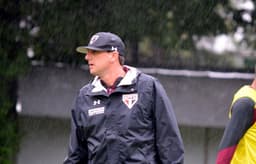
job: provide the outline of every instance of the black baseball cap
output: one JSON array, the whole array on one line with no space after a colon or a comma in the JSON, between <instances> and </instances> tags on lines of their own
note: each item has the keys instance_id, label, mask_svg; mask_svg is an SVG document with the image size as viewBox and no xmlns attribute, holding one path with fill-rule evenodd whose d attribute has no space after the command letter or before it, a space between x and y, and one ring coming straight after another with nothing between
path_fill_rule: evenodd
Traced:
<instances>
[{"instance_id":1,"label":"black baseball cap","mask_svg":"<svg viewBox=\"0 0 256 164\"><path fill-rule=\"evenodd\" d=\"M99 32L95 34L94 34L91 38L88 45L86 46L80 46L76 48L76 51L82 53L87 53L87 50L104 51L118 51L120 56L121 55L124 56L125 54L125 46L123 42L120 37L115 34L108 32Z\"/></svg>"}]
</instances>

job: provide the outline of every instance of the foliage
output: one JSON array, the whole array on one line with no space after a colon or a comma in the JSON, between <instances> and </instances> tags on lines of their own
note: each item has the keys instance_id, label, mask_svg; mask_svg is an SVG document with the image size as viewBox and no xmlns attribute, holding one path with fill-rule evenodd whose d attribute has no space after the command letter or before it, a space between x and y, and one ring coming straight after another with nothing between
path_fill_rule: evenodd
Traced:
<instances>
[{"instance_id":1,"label":"foliage","mask_svg":"<svg viewBox=\"0 0 256 164\"><path fill-rule=\"evenodd\" d=\"M12 1L4 0L0 0L0 17L1 21L0 32L1 39L0 52L0 122L1 126L0 131L0 164L10 164L14 162L14 161L18 146L18 134L15 107L17 96L17 79L19 75L24 72L28 67L27 58L24 52L24 48L21 43L19 39L20 31L18 26L20 17L19 6L19 0Z\"/></svg>"},{"instance_id":2,"label":"foliage","mask_svg":"<svg viewBox=\"0 0 256 164\"><path fill-rule=\"evenodd\" d=\"M3 94L2 96L3 91L1 87L0 94L1 92L1 99L0 101L2 102L0 105L0 122L1 126L0 133L0 163L3 164L12 164L14 161L16 153L18 148L19 142L17 127L17 120L14 120L7 117L8 113L8 111L12 105L10 101L7 100L7 98L3 98ZM1 84L2 86L2 82L1 80Z\"/></svg>"},{"instance_id":3,"label":"foliage","mask_svg":"<svg viewBox=\"0 0 256 164\"><path fill-rule=\"evenodd\" d=\"M255 22L249 23L244 22L241 18L242 11L232 8L229 0L218 1L214 0L207 0L203 1L195 0L190 1L180 0L173 0L169 1L161 0L157 1L149 0L145 3L145 1L137 1L133 0L129 1L109 0L105 1L99 0L92 1L92 0L65 1L61 0L39 0L31 1L21 0L21 6L22 18L26 23L25 32L27 29L27 36L22 36L28 47L32 47L36 55L32 58L46 62L62 62L76 64L83 63L82 56L75 55L75 48L79 45L87 43L90 35L98 31L111 31L119 34L125 40L128 47L128 63L140 65L150 63L148 66L177 67L184 68L195 68L208 69L203 66L205 62L210 63L209 68L215 67L215 60L222 62L226 60L226 55L222 56L216 56L208 58L209 55L205 55L204 61L198 60L198 52L195 48L195 38L202 36L214 36L220 34L229 33L234 34L239 27L244 27L245 31L245 36L241 44L247 43L249 47L255 47L255 30L254 26ZM148 52L152 55L142 53L139 44L143 45L144 39L149 40ZM225 67L232 67L232 55L226 54L231 58L230 62L224 64L220 69L225 69ZM39 29L39 33L33 34L34 29ZM157 57L156 62L152 61L152 56ZM256 15L255 9L252 14L254 20ZM205 61L214 58L214 61L210 62Z\"/></svg>"},{"instance_id":4,"label":"foliage","mask_svg":"<svg viewBox=\"0 0 256 164\"><path fill-rule=\"evenodd\" d=\"M220 17L219 8L228 8L229 1L203 0L205 1L193 0L189 1L181 0L172 0L168 1L162 0L155 1L153 0L143 1L129 0L131 1L107 0L80 0L74 1L52 0L45 0L31 1L21 0L21 4L22 19L26 25L23 30L28 32L23 37L27 46L32 48L35 53L32 59L44 61L46 63L53 62L63 62L76 65L84 62L82 55L76 55L75 48L79 45L83 45L87 43L90 36L94 33L100 31L110 31L119 34L125 41L128 48L127 53L127 63L135 65L168 67L191 68L199 69L216 68L215 62L217 59L221 63L226 63L219 68L232 67L232 60L226 62L226 57L207 55L208 53L202 58L198 56L198 52L195 47L195 37L205 36L203 35L214 36L218 34L226 33L230 30L234 30L227 22L226 18ZM145 45L144 40L148 40L147 44L148 54L143 53L141 45ZM211 64L207 67L204 67L204 63ZM215 58L212 62L208 62L211 58ZM158 58L152 61L153 56ZM36 30L37 28L38 32L32 32Z\"/></svg>"}]
</instances>

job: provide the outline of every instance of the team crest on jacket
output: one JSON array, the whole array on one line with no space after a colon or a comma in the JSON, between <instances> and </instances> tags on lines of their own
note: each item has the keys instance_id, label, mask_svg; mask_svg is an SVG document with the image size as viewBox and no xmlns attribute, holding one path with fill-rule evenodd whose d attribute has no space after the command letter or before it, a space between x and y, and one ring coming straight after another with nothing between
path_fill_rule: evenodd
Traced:
<instances>
[{"instance_id":1,"label":"team crest on jacket","mask_svg":"<svg viewBox=\"0 0 256 164\"><path fill-rule=\"evenodd\" d=\"M132 93L134 94L125 94L122 96L122 100L125 105L130 109L132 108L137 101L138 99L138 94L136 93Z\"/></svg>"}]
</instances>

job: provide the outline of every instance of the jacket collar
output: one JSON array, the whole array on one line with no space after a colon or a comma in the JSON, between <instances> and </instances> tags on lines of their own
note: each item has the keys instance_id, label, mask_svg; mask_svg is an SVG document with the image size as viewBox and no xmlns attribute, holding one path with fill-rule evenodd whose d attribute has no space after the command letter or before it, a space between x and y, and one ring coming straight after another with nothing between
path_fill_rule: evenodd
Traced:
<instances>
[{"instance_id":1,"label":"jacket collar","mask_svg":"<svg viewBox=\"0 0 256 164\"><path fill-rule=\"evenodd\" d=\"M121 86L128 86L134 84L136 80L137 75L138 77L139 72L136 68L128 66L125 65L124 67L128 70L125 75L123 79L122 79L118 85L118 87ZM101 82L99 77L97 75L92 82L91 85L92 83L93 89L90 91L93 93L105 91L103 92L107 92L106 88L103 86Z\"/></svg>"}]
</instances>

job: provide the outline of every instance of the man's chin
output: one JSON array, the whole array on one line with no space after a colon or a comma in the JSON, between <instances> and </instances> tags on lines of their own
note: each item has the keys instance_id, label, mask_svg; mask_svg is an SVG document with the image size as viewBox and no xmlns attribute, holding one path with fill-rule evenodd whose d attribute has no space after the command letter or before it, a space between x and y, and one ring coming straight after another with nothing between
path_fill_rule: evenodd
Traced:
<instances>
[{"instance_id":1,"label":"man's chin","mask_svg":"<svg viewBox=\"0 0 256 164\"><path fill-rule=\"evenodd\" d=\"M91 70L89 71L91 75L96 76L98 75L93 71Z\"/></svg>"}]
</instances>

